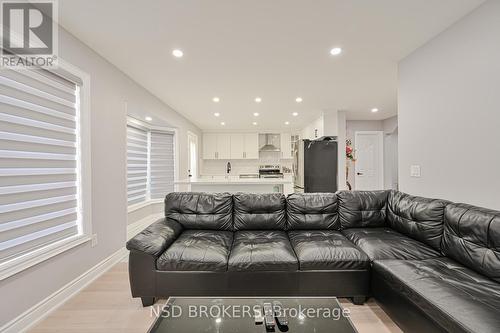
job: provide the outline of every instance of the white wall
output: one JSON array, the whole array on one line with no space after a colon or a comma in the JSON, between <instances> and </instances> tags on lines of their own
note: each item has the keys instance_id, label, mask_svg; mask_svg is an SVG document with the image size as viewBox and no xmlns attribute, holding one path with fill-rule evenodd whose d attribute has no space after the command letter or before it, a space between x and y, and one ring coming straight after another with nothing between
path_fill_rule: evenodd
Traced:
<instances>
[{"instance_id":1,"label":"white wall","mask_svg":"<svg viewBox=\"0 0 500 333\"><path fill-rule=\"evenodd\" d=\"M322 137L324 134L324 120L323 113L322 115L304 127L300 135L302 139L308 139L313 140L317 138Z\"/></svg>"},{"instance_id":2,"label":"white wall","mask_svg":"<svg viewBox=\"0 0 500 333\"><path fill-rule=\"evenodd\" d=\"M338 136L339 127L338 129L339 121L339 113L338 111L334 110L330 110L328 111L324 111L323 114L323 123L322 121L323 128L322 135L327 136ZM339 112L343 115L346 113L344 112ZM322 124L318 124L319 127Z\"/></svg>"},{"instance_id":3,"label":"white wall","mask_svg":"<svg viewBox=\"0 0 500 333\"><path fill-rule=\"evenodd\" d=\"M61 28L59 34L60 57L91 75L91 117L92 127L91 131L92 177L92 222L93 232L98 234L98 245L93 248L87 243L62 254L0 282L0 327L62 287L125 245L127 218L126 185L126 101L131 109L150 113L155 117L161 117L167 120L171 125L179 128L180 169L187 169L186 131L201 132L196 127L134 82L112 65Z\"/></svg>"},{"instance_id":4,"label":"white wall","mask_svg":"<svg viewBox=\"0 0 500 333\"><path fill-rule=\"evenodd\" d=\"M399 67L399 142L400 190L417 195L441 198L500 209L500 133L499 129L500 123L500 0L491 0L486 3L402 61ZM410 177L410 165L421 165L421 178Z\"/></svg>"},{"instance_id":5,"label":"white wall","mask_svg":"<svg viewBox=\"0 0 500 333\"><path fill-rule=\"evenodd\" d=\"M393 189L397 190L399 188L398 163L398 121L397 116L393 116L395 117L388 118L382 121L382 125L384 132L384 189Z\"/></svg>"}]
</instances>

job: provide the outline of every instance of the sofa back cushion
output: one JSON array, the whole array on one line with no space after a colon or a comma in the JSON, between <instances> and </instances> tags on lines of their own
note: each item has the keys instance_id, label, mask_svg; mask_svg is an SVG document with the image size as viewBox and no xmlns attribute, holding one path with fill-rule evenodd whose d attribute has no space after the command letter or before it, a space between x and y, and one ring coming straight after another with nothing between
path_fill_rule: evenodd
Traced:
<instances>
[{"instance_id":1,"label":"sofa back cushion","mask_svg":"<svg viewBox=\"0 0 500 333\"><path fill-rule=\"evenodd\" d=\"M300 194L292 194L287 197L287 210L288 230L340 230L340 225L338 217L338 204L337 195L334 193L304 193Z\"/></svg>"},{"instance_id":2,"label":"sofa back cushion","mask_svg":"<svg viewBox=\"0 0 500 333\"><path fill-rule=\"evenodd\" d=\"M389 191L341 191L337 193L339 204L339 216L342 229L353 228L378 227L382 227L386 226L386 210Z\"/></svg>"},{"instance_id":3,"label":"sofa back cushion","mask_svg":"<svg viewBox=\"0 0 500 333\"><path fill-rule=\"evenodd\" d=\"M387 210L387 221L390 227L399 232L424 243L432 247L437 250L440 250L441 241L443 232L444 216L444 208L449 202L444 200L424 198L410 195L397 191L391 191L389 195Z\"/></svg>"},{"instance_id":4,"label":"sofa back cushion","mask_svg":"<svg viewBox=\"0 0 500 333\"><path fill-rule=\"evenodd\" d=\"M281 193L261 194L238 193L233 196L234 204L234 226L235 230L285 230L286 224L286 204L285 197Z\"/></svg>"},{"instance_id":5,"label":"sofa back cushion","mask_svg":"<svg viewBox=\"0 0 500 333\"><path fill-rule=\"evenodd\" d=\"M173 220L179 223L186 229L221 230L233 230L232 212L233 208L232 195L228 193L218 193L214 194L190 192L174 192L168 194L165 199L165 215L167 219Z\"/></svg>"},{"instance_id":6,"label":"sofa back cushion","mask_svg":"<svg viewBox=\"0 0 500 333\"><path fill-rule=\"evenodd\" d=\"M500 283L500 212L464 204L457 204L453 203L448 205L445 210L445 221L444 234L442 244L442 250L445 255L466 266Z\"/></svg>"}]
</instances>

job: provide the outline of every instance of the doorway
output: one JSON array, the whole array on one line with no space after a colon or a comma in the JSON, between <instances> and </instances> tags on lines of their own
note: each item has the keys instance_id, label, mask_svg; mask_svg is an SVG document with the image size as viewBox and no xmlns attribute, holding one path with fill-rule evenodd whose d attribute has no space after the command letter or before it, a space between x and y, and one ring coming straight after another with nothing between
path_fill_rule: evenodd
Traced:
<instances>
[{"instance_id":1,"label":"doorway","mask_svg":"<svg viewBox=\"0 0 500 333\"><path fill-rule=\"evenodd\" d=\"M355 190L380 190L384 188L384 144L383 131L357 131L355 134L355 150L356 154L355 173Z\"/></svg>"},{"instance_id":2,"label":"doorway","mask_svg":"<svg viewBox=\"0 0 500 333\"><path fill-rule=\"evenodd\" d=\"M188 132L188 177L193 178L197 178L198 176L198 136L192 132Z\"/></svg>"}]
</instances>

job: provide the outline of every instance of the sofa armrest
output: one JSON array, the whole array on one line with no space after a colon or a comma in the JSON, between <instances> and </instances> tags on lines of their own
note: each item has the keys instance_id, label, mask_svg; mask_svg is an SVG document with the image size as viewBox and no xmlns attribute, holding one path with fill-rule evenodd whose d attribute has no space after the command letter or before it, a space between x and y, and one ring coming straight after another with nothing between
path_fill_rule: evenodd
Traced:
<instances>
[{"instance_id":1,"label":"sofa armrest","mask_svg":"<svg viewBox=\"0 0 500 333\"><path fill-rule=\"evenodd\" d=\"M173 243L182 231L182 226L176 222L165 218L161 218L142 231L127 242L126 248L131 251L137 251L151 255L157 258Z\"/></svg>"}]
</instances>

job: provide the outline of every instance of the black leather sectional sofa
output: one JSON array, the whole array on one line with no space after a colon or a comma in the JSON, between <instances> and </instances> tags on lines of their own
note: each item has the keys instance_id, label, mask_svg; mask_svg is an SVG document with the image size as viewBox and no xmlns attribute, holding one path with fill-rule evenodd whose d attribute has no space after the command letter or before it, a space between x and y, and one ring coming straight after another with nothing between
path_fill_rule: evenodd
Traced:
<instances>
[{"instance_id":1,"label":"black leather sectional sofa","mask_svg":"<svg viewBox=\"0 0 500 333\"><path fill-rule=\"evenodd\" d=\"M500 212L448 201L411 196L397 191L382 191L360 192L342 191L334 194L292 194L286 198L280 194L240 194L170 193L165 200L165 217L150 226L127 243L130 254L129 267L132 296L141 297L144 306L153 304L155 298L173 296L326 296L352 297L355 304L363 303L366 297L373 296L404 331L415 332L500 332Z\"/></svg>"}]
</instances>

